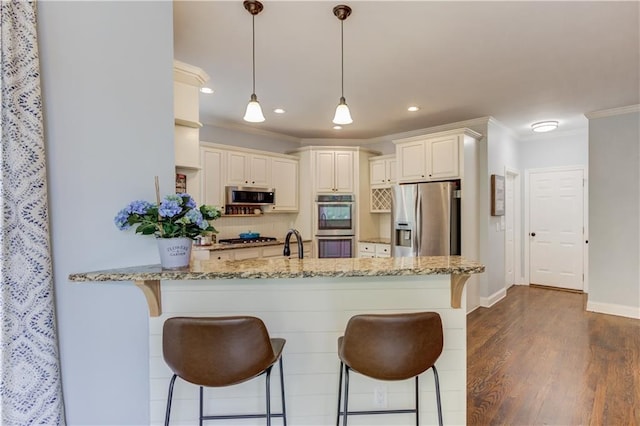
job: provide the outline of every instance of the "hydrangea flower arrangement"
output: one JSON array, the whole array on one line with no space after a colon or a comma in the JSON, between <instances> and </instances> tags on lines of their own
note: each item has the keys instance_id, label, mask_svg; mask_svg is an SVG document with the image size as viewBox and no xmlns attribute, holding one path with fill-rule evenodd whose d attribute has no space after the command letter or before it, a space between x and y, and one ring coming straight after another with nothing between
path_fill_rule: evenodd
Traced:
<instances>
[{"instance_id":1,"label":"hydrangea flower arrangement","mask_svg":"<svg viewBox=\"0 0 640 426\"><path fill-rule=\"evenodd\" d=\"M186 237L191 239L210 232L215 233L219 232L207 221L218 219L222 213L218 207L210 205L203 205L198 208L190 195L185 193L166 195L159 205L139 200L134 201L118 212L113 221L120 230L125 230L137 224L135 232L144 235L154 235L159 238L171 238Z\"/></svg>"}]
</instances>

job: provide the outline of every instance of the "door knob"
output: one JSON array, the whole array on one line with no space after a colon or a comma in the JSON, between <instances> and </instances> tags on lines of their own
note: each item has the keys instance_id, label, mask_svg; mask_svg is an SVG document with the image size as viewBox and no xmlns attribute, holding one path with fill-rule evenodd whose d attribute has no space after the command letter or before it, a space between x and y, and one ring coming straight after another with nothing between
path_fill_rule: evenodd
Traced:
<instances>
[{"instance_id":1,"label":"door knob","mask_svg":"<svg viewBox=\"0 0 640 426\"><path fill-rule=\"evenodd\" d=\"M535 237L536 233L534 232L533 231L530 235L533 237Z\"/></svg>"}]
</instances>

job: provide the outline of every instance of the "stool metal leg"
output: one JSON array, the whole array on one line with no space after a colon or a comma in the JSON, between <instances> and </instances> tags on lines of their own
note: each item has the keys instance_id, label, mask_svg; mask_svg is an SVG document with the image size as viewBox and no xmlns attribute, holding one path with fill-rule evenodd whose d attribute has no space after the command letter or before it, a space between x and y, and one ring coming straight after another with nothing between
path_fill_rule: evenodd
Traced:
<instances>
[{"instance_id":1,"label":"stool metal leg","mask_svg":"<svg viewBox=\"0 0 640 426\"><path fill-rule=\"evenodd\" d=\"M345 366L345 384L344 401L343 426L347 426L348 408L349 383L349 369L350 369L346 364Z\"/></svg>"},{"instance_id":2,"label":"stool metal leg","mask_svg":"<svg viewBox=\"0 0 640 426\"><path fill-rule=\"evenodd\" d=\"M416 426L419 426L419 378L417 375L415 378L415 396L416 416Z\"/></svg>"},{"instance_id":3,"label":"stool metal leg","mask_svg":"<svg viewBox=\"0 0 640 426\"><path fill-rule=\"evenodd\" d=\"M166 411L165 418L165 426L168 426L169 424L171 407L172 397L174 386L177 376L175 373L171 378L168 394Z\"/></svg>"},{"instance_id":4,"label":"stool metal leg","mask_svg":"<svg viewBox=\"0 0 640 426\"><path fill-rule=\"evenodd\" d=\"M266 371L266 416L267 426L271 426L271 420L270 389L270 375L272 367L271 365Z\"/></svg>"},{"instance_id":5,"label":"stool metal leg","mask_svg":"<svg viewBox=\"0 0 640 426\"><path fill-rule=\"evenodd\" d=\"M281 390L282 410L283 422L283 426L287 426L286 414L285 399L284 380L283 365L283 361L281 356L279 360L280 376Z\"/></svg>"},{"instance_id":6,"label":"stool metal leg","mask_svg":"<svg viewBox=\"0 0 640 426\"><path fill-rule=\"evenodd\" d=\"M434 374L435 384L436 390L437 404L438 416L439 426L443 426L441 399L440 392L438 374L435 365L432 366L432 367Z\"/></svg>"},{"instance_id":7,"label":"stool metal leg","mask_svg":"<svg viewBox=\"0 0 640 426\"><path fill-rule=\"evenodd\" d=\"M203 415L204 417L203 410L203 388L204 387L200 386L199 393L199 426L202 426L203 424Z\"/></svg>"},{"instance_id":8,"label":"stool metal leg","mask_svg":"<svg viewBox=\"0 0 640 426\"><path fill-rule=\"evenodd\" d=\"M340 362L339 379L338 400L337 415L336 426L339 426L340 414L341 405L342 387L342 383L343 371L344 365L342 361Z\"/></svg>"}]
</instances>

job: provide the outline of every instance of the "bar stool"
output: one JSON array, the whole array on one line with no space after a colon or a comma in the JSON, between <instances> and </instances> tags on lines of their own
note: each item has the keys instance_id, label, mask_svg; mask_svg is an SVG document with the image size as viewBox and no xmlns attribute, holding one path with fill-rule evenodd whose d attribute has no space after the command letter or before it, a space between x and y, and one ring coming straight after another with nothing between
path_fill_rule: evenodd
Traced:
<instances>
[{"instance_id":1,"label":"bar stool","mask_svg":"<svg viewBox=\"0 0 640 426\"><path fill-rule=\"evenodd\" d=\"M411 313L376 315L372 314L356 315L349 320L344 335L338 339L338 354L340 362L337 420L336 425L339 426L340 415L343 415L343 425L346 426L348 415L404 413L416 413L416 425L419 425L419 375L429 369L433 369L435 380L439 426L443 424L438 375L434 364L443 351L443 332L441 319L438 313L432 312ZM415 377L415 409L376 410L372 411L348 411L349 381L350 369L373 379L389 381L405 380ZM341 402L343 378L344 370L344 406L341 412Z\"/></svg>"},{"instance_id":2,"label":"bar stool","mask_svg":"<svg viewBox=\"0 0 640 426\"><path fill-rule=\"evenodd\" d=\"M259 318L248 316L230 316L228 317L177 317L166 319L163 328L163 358L174 373L170 382L168 394L165 421L165 426L169 425L173 389L177 376L200 387L200 402L199 425L205 420L235 419L244 418L266 418L267 425L271 425L271 417L282 417L286 426L286 415L282 353L286 339L278 338L270 338L264 323ZM203 387L223 387L238 384L254 378L263 374L266 378L266 414L203 415ZM279 361L282 408L282 413L272 414L270 398L270 375L272 366Z\"/></svg>"}]
</instances>

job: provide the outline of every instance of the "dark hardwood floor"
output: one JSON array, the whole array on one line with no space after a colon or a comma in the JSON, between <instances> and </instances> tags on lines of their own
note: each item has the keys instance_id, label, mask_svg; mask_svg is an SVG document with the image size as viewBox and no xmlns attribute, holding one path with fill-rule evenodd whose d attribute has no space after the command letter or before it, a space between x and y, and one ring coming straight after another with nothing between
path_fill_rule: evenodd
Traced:
<instances>
[{"instance_id":1,"label":"dark hardwood floor","mask_svg":"<svg viewBox=\"0 0 640 426\"><path fill-rule=\"evenodd\" d=\"M478 308L468 316L468 366L467 387L468 397L467 424L475 425L640 425L640 320L586 312L584 308L586 295L525 286L515 286L508 290L507 297L490 308Z\"/></svg>"}]
</instances>

